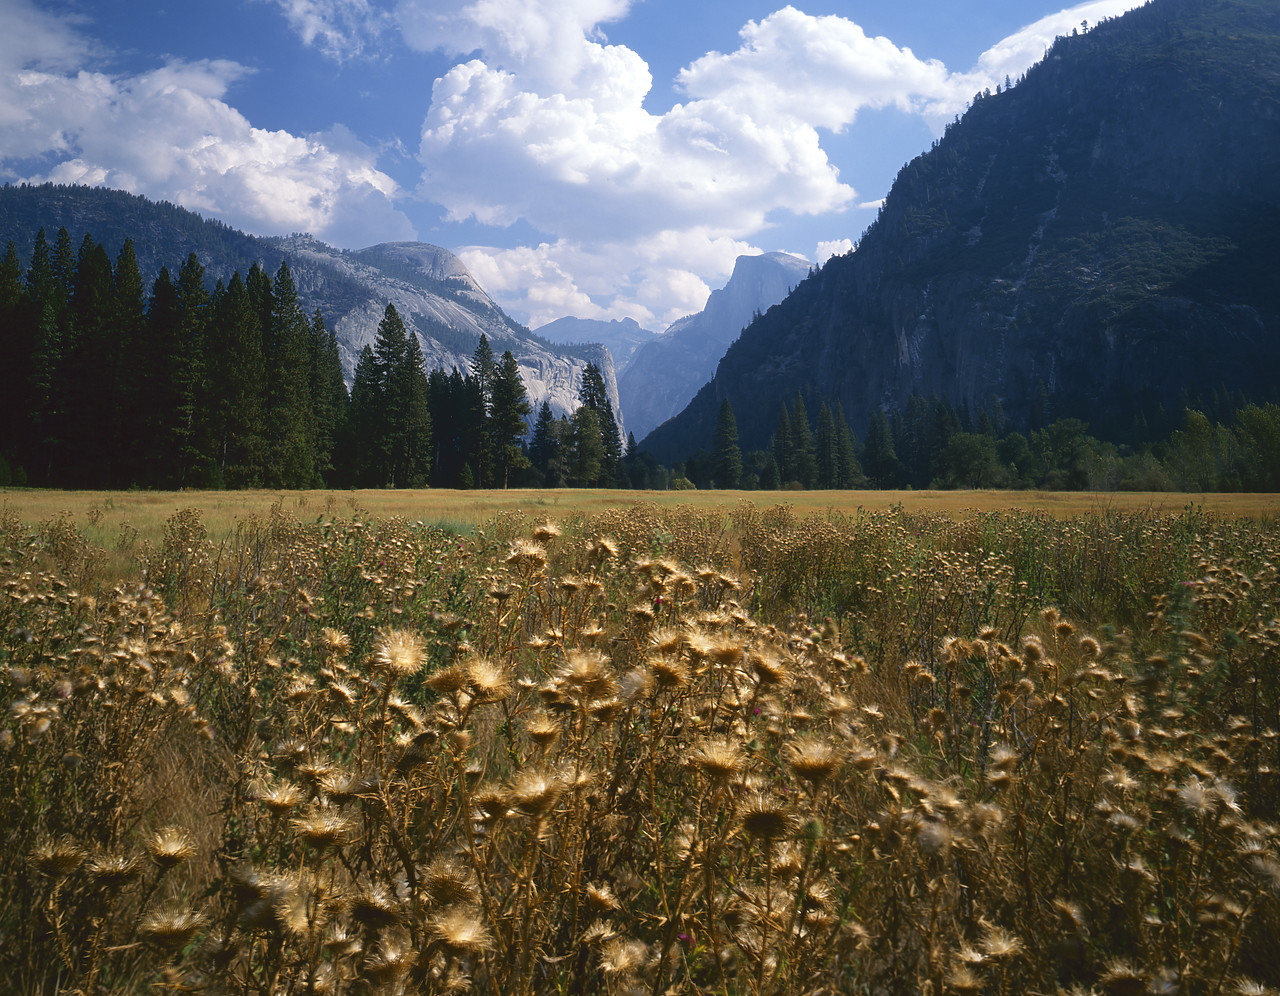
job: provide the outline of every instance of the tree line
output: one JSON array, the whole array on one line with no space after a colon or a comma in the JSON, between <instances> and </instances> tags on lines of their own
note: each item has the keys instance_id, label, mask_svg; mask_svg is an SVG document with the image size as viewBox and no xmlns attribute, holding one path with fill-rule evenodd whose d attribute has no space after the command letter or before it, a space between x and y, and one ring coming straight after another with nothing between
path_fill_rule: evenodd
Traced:
<instances>
[{"instance_id":1,"label":"tree line","mask_svg":"<svg viewBox=\"0 0 1280 996\"><path fill-rule=\"evenodd\" d=\"M672 470L673 486L757 489L996 489L1280 492L1280 404L1240 403L1225 421L1215 421L1199 409L1184 407L1181 425L1164 439L1129 445L1095 439L1087 423L1077 418L1041 419L1024 433L1007 422L998 404L973 416L967 406L956 407L938 397L912 396L902 410L874 414L864 443L858 445L839 406L820 402L816 424L811 421L803 394L780 406L777 427L766 449L743 453L738 447L735 416L729 400L722 401L712 444Z\"/></svg>"}]
</instances>

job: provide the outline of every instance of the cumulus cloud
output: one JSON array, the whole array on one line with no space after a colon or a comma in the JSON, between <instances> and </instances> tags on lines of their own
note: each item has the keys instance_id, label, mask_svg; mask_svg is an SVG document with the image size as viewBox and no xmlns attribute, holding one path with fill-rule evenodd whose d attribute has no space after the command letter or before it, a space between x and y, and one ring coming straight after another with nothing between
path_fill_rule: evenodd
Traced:
<instances>
[{"instance_id":1,"label":"cumulus cloud","mask_svg":"<svg viewBox=\"0 0 1280 996\"><path fill-rule=\"evenodd\" d=\"M687 251L692 244L757 240L778 216L835 215L852 207L876 209L883 201L861 202L826 154L822 133L846 131L864 108L896 107L941 128L977 91L1024 72L1052 39L1083 19L1094 21L1137 5L1141 0L1094 0L1043 19L989 49L970 72L957 73L838 16L811 16L789 5L741 28L739 48L727 53L712 52L690 63L676 79L688 99L659 114L643 107L653 81L640 54L606 43L599 26L626 14L630 0L401 0L395 11L400 29L411 46L472 56L436 80L421 135L422 194L445 207L448 218L504 226L521 219L556 238L541 247L507 251L472 248L467 257L503 304L535 323L569 313L587 317L630 317L653 323L691 306L708 282L728 275L732 257L699 263L678 256L646 258L642 247L666 242L671 252ZM605 261L611 292L589 290L597 261ZM844 251L847 239L823 244L818 253Z\"/></svg>"},{"instance_id":2,"label":"cumulus cloud","mask_svg":"<svg viewBox=\"0 0 1280 996\"><path fill-rule=\"evenodd\" d=\"M257 128L224 99L229 89L249 71L231 61L170 61L146 73L119 76L72 67L89 47L79 39L78 25L42 15L26 3L15 8L39 29L45 54L34 59L1 50L0 83L0 141L5 171L12 179L105 185L175 202L253 232L267 234L303 230L348 247L392 237L412 238L413 226L393 204L396 184L376 167L374 154L343 128L324 135L300 136Z\"/></svg>"},{"instance_id":3,"label":"cumulus cloud","mask_svg":"<svg viewBox=\"0 0 1280 996\"><path fill-rule=\"evenodd\" d=\"M343 60L361 55L369 43L377 41L390 25L391 19L387 12L366 0L259 0L273 4L280 9L290 26L306 45L313 46L333 58Z\"/></svg>"},{"instance_id":4,"label":"cumulus cloud","mask_svg":"<svg viewBox=\"0 0 1280 996\"><path fill-rule=\"evenodd\" d=\"M837 240L819 242L815 250L814 258L820 264L824 263L832 257L850 252L854 247L853 242L848 238Z\"/></svg>"},{"instance_id":5,"label":"cumulus cloud","mask_svg":"<svg viewBox=\"0 0 1280 996\"><path fill-rule=\"evenodd\" d=\"M633 318L643 327L662 330L679 318L702 309L713 287L721 286L731 274L736 256L761 252L751 244L702 231L671 230L657 233L637 242L603 242L584 244L562 239L537 246L508 249L475 246L460 250L459 255L485 290L534 328L566 315L598 319Z\"/></svg>"}]
</instances>

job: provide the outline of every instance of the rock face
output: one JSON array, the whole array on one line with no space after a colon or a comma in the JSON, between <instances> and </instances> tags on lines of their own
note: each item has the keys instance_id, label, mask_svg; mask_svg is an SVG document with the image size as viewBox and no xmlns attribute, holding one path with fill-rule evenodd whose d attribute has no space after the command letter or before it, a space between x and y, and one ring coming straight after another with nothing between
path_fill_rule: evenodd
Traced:
<instances>
[{"instance_id":1,"label":"rock face","mask_svg":"<svg viewBox=\"0 0 1280 996\"><path fill-rule=\"evenodd\" d=\"M103 188L45 185L0 188L0 244L13 238L21 258L27 260L38 229L43 226L49 239L64 225L77 245L88 232L114 257L127 236L133 239L143 277L150 282L164 265L174 273L192 251L205 268L208 281L227 280L237 270L243 275L257 261L273 276L283 261L289 265L305 311L321 310L327 324L336 330L344 371L349 383L362 347L374 341L387 304L391 302L419 338L428 367L465 370L481 334L487 335L496 356L509 349L516 358L534 410L546 399L557 416L575 410L582 372L589 361L600 367L614 409L619 406L613 359L602 345L553 346L505 316L456 257L445 249L422 243L387 243L352 252L338 250L305 235L258 239L178 207Z\"/></svg>"},{"instance_id":2,"label":"rock face","mask_svg":"<svg viewBox=\"0 0 1280 996\"><path fill-rule=\"evenodd\" d=\"M720 357L753 318L780 301L809 274L810 262L781 252L752 256L739 256L728 284L711 294L703 311L674 322L665 333L642 345L619 375L621 405L630 429L639 438L681 410L713 374Z\"/></svg>"},{"instance_id":3,"label":"rock face","mask_svg":"<svg viewBox=\"0 0 1280 996\"><path fill-rule=\"evenodd\" d=\"M571 413L577 406L583 368L591 361L600 367L611 403L619 405L613 359L608 350L597 343L557 348L510 320L477 283L461 261L449 251L426 243L387 243L352 252L341 252L306 236L272 240L285 252L301 296L310 291L319 300L329 299L329 306L319 305L336 331L345 372L350 377L363 346L373 343L387 302L393 303L409 329L417 332L429 368L469 370L470 359L481 334L486 335L496 356L509 349L516 358L534 411L546 400L556 415ZM325 290L332 272L373 292L355 300L338 299Z\"/></svg>"},{"instance_id":4,"label":"rock face","mask_svg":"<svg viewBox=\"0 0 1280 996\"><path fill-rule=\"evenodd\" d=\"M860 437L876 411L900 410L912 394L942 396L959 408L1001 410L1017 428L1060 417L1082 417L1095 435L1121 442L1168 431L1186 405L1204 410L1280 398L1275 370L1280 357L1280 189L1280 6L1261 0L1158 0L1082 35L1058 39L1045 58L1012 88L980 97L931 151L903 167L879 217L851 254L833 259L781 304L747 328L687 410L642 443L658 458L671 461L709 444L718 407L726 396L734 406L743 448L766 445L783 401L800 391L840 403Z\"/></svg>"},{"instance_id":5,"label":"rock face","mask_svg":"<svg viewBox=\"0 0 1280 996\"><path fill-rule=\"evenodd\" d=\"M617 374L620 378L639 347L659 337L658 333L643 328L633 319L604 321L571 317L564 317L540 327L535 331L539 336L557 344L583 345L593 343L604 345L612 354Z\"/></svg>"}]
</instances>

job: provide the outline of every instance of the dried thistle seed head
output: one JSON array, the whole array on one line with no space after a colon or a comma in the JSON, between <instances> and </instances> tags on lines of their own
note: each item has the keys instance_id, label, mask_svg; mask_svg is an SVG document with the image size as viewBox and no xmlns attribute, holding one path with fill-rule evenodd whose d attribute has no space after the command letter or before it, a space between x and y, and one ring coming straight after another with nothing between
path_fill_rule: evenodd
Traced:
<instances>
[{"instance_id":1,"label":"dried thistle seed head","mask_svg":"<svg viewBox=\"0 0 1280 996\"><path fill-rule=\"evenodd\" d=\"M748 660L751 670L762 686L782 686L789 683L791 676L791 670L787 662L777 653L767 649L759 649L751 652L748 656Z\"/></svg>"},{"instance_id":2,"label":"dried thistle seed head","mask_svg":"<svg viewBox=\"0 0 1280 996\"><path fill-rule=\"evenodd\" d=\"M286 780L269 787L264 787L254 792L253 797L277 815L284 814L302 802L305 798L304 792L296 785Z\"/></svg>"},{"instance_id":3,"label":"dried thistle seed head","mask_svg":"<svg viewBox=\"0 0 1280 996\"><path fill-rule=\"evenodd\" d=\"M946 979L947 990L959 993L979 993L983 991L985 984L983 977L976 973L965 964L958 964L951 969Z\"/></svg>"},{"instance_id":4,"label":"dried thistle seed head","mask_svg":"<svg viewBox=\"0 0 1280 996\"><path fill-rule=\"evenodd\" d=\"M455 953L473 954L487 949L493 944L493 939L477 910L464 907L455 907L444 911L431 918L428 922L428 929L433 937Z\"/></svg>"},{"instance_id":5,"label":"dried thistle seed head","mask_svg":"<svg viewBox=\"0 0 1280 996\"><path fill-rule=\"evenodd\" d=\"M745 756L739 743L725 739L708 739L700 743L691 753L690 761L712 780L721 783L727 782L735 778L742 770L745 760Z\"/></svg>"},{"instance_id":6,"label":"dried thistle seed head","mask_svg":"<svg viewBox=\"0 0 1280 996\"><path fill-rule=\"evenodd\" d=\"M175 826L166 826L154 832L146 842L146 847L154 862L162 868L170 868L187 860L196 854L196 846L183 828Z\"/></svg>"},{"instance_id":7,"label":"dried thistle seed head","mask_svg":"<svg viewBox=\"0 0 1280 996\"><path fill-rule=\"evenodd\" d=\"M617 976L634 974L641 970L647 962L649 951L647 946L639 940L616 937L604 943L600 950L600 967L606 976Z\"/></svg>"},{"instance_id":8,"label":"dried thistle seed head","mask_svg":"<svg viewBox=\"0 0 1280 996\"><path fill-rule=\"evenodd\" d=\"M950 848L952 841L952 833L946 824L937 820L923 820L916 833L917 843L921 851L929 856L936 857L946 853Z\"/></svg>"},{"instance_id":9,"label":"dried thistle seed head","mask_svg":"<svg viewBox=\"0 0 1280 996\"><path fill-rule=\"evenodd\" d=\"M206 922L206 918L203 913L185 908L168 908L154 911L143 918L137 929L138 936L147 942L168 950L175 950L185 946Z\"/></svg>"},{"instance_id":10,"label":"dried thistle seed head","mask_svg":"<svg viewBox=\"0 0 1280 996\"><path fill-rule=\"evenodd\" d=\"M44 841L37 844L32 853L31 860L39 872L54 878L64 878L76 870L85 860L87 855L85 849L70 837L63 837L57 840Z\"/></svg>"},{"instance_id":11,"label":"dried thistle seed head","mask_svg":"<svg viewBox=\"0 0 1280 996\"><path fill-rule=\"evenodd\" d=\"M657 685L660 689L671 690L683 688L688 685L691 679L691 674L688 664L676 656L664 655L649 658L647 663Z\"/></svg>"},{"instance_id":12,"label":"dried thistle seed head","mask_svg":"<svg viewBox=\"0 0 1280 996\"><path fill-rule=\"evenodd\" d=\"M1086 924L1082 908L1076 903L1055 899L1052 904L1060 924L1064 930L1082 937L1087 933Z\"/></svg>"},{"instance_id":13,"label":"dried thistle seed head","mask_svg":"<svg viewBox=\"0 0 1280 996\"><path fill-rule=\"evenodd\" d=\"M384 928L400 922L403 912L397 900L386 888L376 885L357 892L351 900L349 909L352 917L363 926L376 930Z\"/></svg>"},{"instance_id":14,"label":"dried thistle seed head","mask_svg":"<svg viewBox=\"0 0 1280 996\"><path fill-rule=\"evenodd\" d=\"M421 873L421 881L432 904L443 907L474 904L480 900L479 888L474 875L465 865L447 858L440 858L431 862Z\"/></svg>"},{"instance_id":15,"label":"dried thistle seed head","mask_svg":"<svg viewBox=\"0 0 1280 996\"><path fill-rule=\"evenodd\" d=\"M1120 996L1144 996L1148 992L1149 974L1138 969L1123 959L1112 959L1107 962L1106 968L1099 981L1106 992Z\"/></svg>"},{"instance_id":16,"label":"dried thistle seed head","mask_svg":"<svg viewBox=\"0 0 1280 996\"><path fill-rule=\"evenodd\" d=\"M788 807L776 800L760 793L748 799L742 809L740 817L743 829L753 837L769 840L777 840L785 838L794 830L796 822L794 815Z\"/></svg>"},{"instance_id":17,"label":"dried thistle seed head","mask_svg":"<svg viewBox=\"0 0 1280 996\"><path fill-rule=\"evenodd\" d=\"M987 925L984 930L980 943L981 950L990 958L996 960L1015 957L1023 952L1024 948L1020 939L997 926Z\"/></svg>"},{"instance_id":18,"label":"dried thistle seed head","mask_svg":"<svg viewBox=\"0 0 1280 996\"><path fill-rule=\"evenodd\" d=\"M493 822L507 817L510 812L507 792L499 786L493 785L481 786L473 795L472 799L477 809L476 818L485 822Z\"/></svg>"},{"instance_id":19,"label":"dried thistle seed head","mask_svg":"<svg viewBox=\"0 0 1280 996\"><path fill-rule=\"evenodd\" d=\"M471 682L471 677L466 667L457 663L436 671L426 679L426 684L440 696L449 697L467 688Z\"/></svg>"},{"instance_id":20,"label":"dried thistle seed head","mask_svg":"<svg viewBox=\"0 0 1280 996\"><path fill-rule=\"evenodd\" d=\"M306 844L321 850L343 845L347 842L354 827L353 819L335 810L323 808L318 808L291 821L290 825Z\"/></svg>"},{"instance_id":21,"label":"dried thistle seed head","mask_svg":"<svg viewBox=\"0 0 1280 996\"><path fill-rule=\"evenodd\" d=\"M545 750L551 746L561 734L561 727L558 721L551 715L543 711L536 711L525 722L526 731L531 739L540 749Z\"/></svg>"},{"instance_id":22,"label":"dried thistle seed head","mask_svg":"<svg viewBox=\"0 0 1280 996\"><path fill-rule=\"evenodd\" d=\"M416 673L425 663L425 649L421 637L409 630L401 628L381 630L375 640L372 658L374 666L394 677L406 676Z\"/></svg>"},{"instance_id":23,"label":"dried thistle seed head","mask_svg":"<svg viewBox=\"0 0 1280 996\"><path fill-rule=\"evenodd\" d=\"M818 737L806 736L787 745L785 752L787 762L791 769L798 777L815 785L820 785L829 779L839 770L841 763L841 754L831 743Z\"/></svg>"},{"instance_id":24,"label":"dried thistle seed head","mask_svg":"<svg viewBox=\"0 0 1280 996\"><path fill-rule=\"evenodd\" d=\"M684 630L672 627L662 627L652 632L649 636L649 642L660 655L678 655L683 649L687 636Z\"/></svg>"},{"instance_id":25,"label":"dried thistle seed head","mask_svg":"<svg viewBox=\"0 0 1280 996\"><path fill-rule=\"evenodd\" d=\"M559 538L561 534L560 528L549 520L536 526L533 531L533 537L536 542L543 544L548 544Z\"/></svg>"},{"instance_id":26,"label":"dried thistle seed head","mask_svg":"<svg viewBox=\"0 0 1280 996\"><path fill-rule=\"evenodd\" d=\"M522 539L516 539L513 543L505 560L506 565L527 570L539 570L545 567L547 560L546 549L538 543Z\"/></svg>"},{"instance_id":27,"label":"dried thistle seed head","mask_svg":"<svg viewBox=\"0 0 1280 996\"><path fill-rule=\"evenodd\" d=\"M474 658L466 665L470 691L478 703L491 703L500 701L511 695L511 686L508 676L501 667L484 658Z\"/></svg>"},{"instance_id":28,"label":"dried thistle seed head","mask_svg":"<svg viewBox=\"0 0 1280 996\"><path fill-rule=\"evenodd\" d=\"M351 646L351 640L349 636L341 631L330 627L323 627L321 631L321 643L324 649L329 655L338 656L344 656L350 652Z\"/></svg>"},{"instance_id":29,"label":"dried thistle seed head","mask_svg":"<svg viewBox=\"0 0 1280 996\"><path fill-rule=\"evenodd\" d=\"M589 904L595 910L611 912L616 912L622 908L620 903L610 887L606 884L597 884L591 883L586 886L586 897Z\"/></svg>"},{"instance_id":30,"label":"dried thistle seed head","mask_svg":"<svg viewBox=\"0 0 1280 996\"><path fill-rule=\"evenodd\" d=\"M617 694L618 685L605 655L597 651L571 649L566 652L566 661L555 673L556 680L563 686L573 690L579 698L587 700L605 700Z\"/></svg>"},{"instance_id":31,"label":"dried thistle seed head","mask_svg":"<svg viewBox=\"0 0 1280 996\"><path fill-rule=\"evenodd\" d=\"M104 889L117 889L136 878L141 873L141 864L137 857L114 854L105 854L90 860L87 866L87 870L94 880L95 884Z\"/></svg>"},{"instance_id":32,"label":"dried thistle seed head","mask_svg":"<svg viewBox=\"0 0 1280 996\"><path fill-rule=\"evenodd\" d=\"M1200 818L1205 818L1211 814L1219 801L1217 794L1197 778L1193 777L1177 790L1178 797L1181 802L1191 813Z\"/></svg>"},{"instance_id":33,"label":"dried thistle seed head","mask_svg":"<svg viewBox=\"0 0 1280 996\"><path fill-rule=\"evenodd\" d=\"M511 782L508 795L511 808L524 815L539 817L543 816L555 806L563 792L565 787L563 780L557 775L542 768L530 767L518 773Z\"/></svg>"},{"instance_id":34,"label":"dried thistle seed head","mask_svg":"<svg viewBox=\"0 0 1280 996\"><path fill-rule=\"evenodd\" d=\"M635 667L626 672L621 678L619 697L625 703L630 704L649 697L653 692L656 686L655 674L647 667Z\"/></svg>"}]
</instances>

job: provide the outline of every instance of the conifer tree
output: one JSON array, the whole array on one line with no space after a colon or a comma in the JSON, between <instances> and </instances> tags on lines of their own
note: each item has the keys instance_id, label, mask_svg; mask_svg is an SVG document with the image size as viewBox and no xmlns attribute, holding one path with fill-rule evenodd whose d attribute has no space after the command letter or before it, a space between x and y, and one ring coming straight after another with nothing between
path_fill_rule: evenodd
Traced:
<instances>
[{"instance_id":1,"label":"conifer tree","mask_svg":"<svg viewBox=\"0 0 1280 996\"><path fill-rule=\"evenodd\" d=\"M497 464L497 477L494 484L500 481L504 489L508 487L513 473L530 465L519 444L527 432L526 419L532 410L517 362L509 350L504 352L502 358L495 371L492 382L489 433Z\"/></svg>"},{"instance_id":2,"label":"conifer tree","mask_svg":"<svg viewBox=\"0 0 1280 996\"><path fill-rule=\"evenodd\" d=\"M839 473L839 462L836 424L830 408L824 399L820 405L815 436L816 474L815 483L818 488L826 490L835 488Z\"/></svg>"},{"instance_id":3,"label":"conifer tree","mask_svg":"<svg viewBox=\"0 0 1280 996\"><path fill-rule=\"evenodd\" d=\"M855 439L844 414L841 404L837 401L834 417L836 432L837 476L833 487L841 489L851 489L859 485L862 476L862 471L857 459Z\"/></svg>"},{"instance_id":4,"label":"conifer tree","mask_svg":"<svg viewBox=\"0 0 1280 996\"><path fill-rule=\"evenodd\" d=\"M265 427L266 377L263 354L263 338L258 311L240 274L236 272L227 286L216 295L209 339L209 354L219 360L210 370L210 435L213 445L212 456L217 478L227 487L257 487L262 485L265 475Z\"/></svg>"},{"instance_id":5,"label":"conifer tree","mask_svg":"<svg viewBox=\"0 0 1280 996\"><path fill-rule=\"evenodd\" d=\"M266 431L269 460L266 483L272 487L301 488L313 486L316 482L313 442L315 433L312 421L310 338L310 326L299 304L295 285L287 264L282 262L271 287L270 349L266 357L268 373L266 421Z\"/></svg>"},{"instance_id":6,"label":"conifer tree","mask_svg":"<svg viewBox=\"0 0 1280 996\"><path fill-rule=\"evenodd\" d=\"M106 487L111 481L114 433L118 428L120 379L115 368L121 353L113 347L111 322L112 268L107 252L87 234L79 250L64 333L69 337L57 379L62 419L56 430L62 463L59 479L69 486Z\"/></svg>"},{"instance_id":7,"label":"conifer tree","mask_svg":"<svg viewBox=\"0 0 1280 996\"><path fill-rule=\"evenodd\" d=\"M5 357L5 362L0 363L0 454L12 461L17 458L26 421L26 383L32 347L32 328L24 321L23 308L22 268L14 242L10 240L0 264L0 356Z\"/></svg>"},{"instance_id":8,"label":"conifer tree","mask_svg":"<svg viewBox=\"0 0 1280 996\"><path fill-rule=\"evenodd\" d=\"M143 479L146 470L137 464L137 440L140 432L147 385L139 379L135 362L145 338L146 316L146 291L132 238L126 238L118 254L112 274L110 321L113 342L111 348L112 361L110 376L113 383L113 399L111 451L112 486L125 486Z\"/></svg>"},{"instance_id":9,"label":"conifer tree","mask_svg":"<svg viewBox=\"0 0 1280 996\"><path fill-rule=\"evenodd\" d=\"M888 420L883 410L877 410L870 423L863 459L863 467L873 486L882 489L896 486L899 470L899 465Z\"/></svg>"},{"instance_id":10,"label":"conifer tree","mask_svg":"<svg viewBox=\"0 0 1280 996\"><path fill-rule=\"evenodd\" d=\"M790 421L785 403L780 408L780 412L771 447L781 484L785 484L795 479L795 463L793 455L792 435Z\"/></svg>"},{"instance_id":11,"label":"conifer tree","mask_svg":"<svg viewBox=\"0 0 1280 996\"><path fill-rule=\"evenodd\" d=\"M729 398L724 398L719 409L713 444L713 473L717 487L724 489L736 489L739 485L742 473L742 454L739 446L736 418Z\"/></svg>"},{"instance_id":12,"label":"conifer tree","mask_svg":"<svg viewBox=\"0 0 1280 996\"><path fill-rule=\"evenodd\" d=\"M605 452L600 419L595 409L583 403L574 413L572 420L572 457L570 469L572 486L587 488L598 486L601 479Z\"/></svg>"},{"instance_id":13,"label":"conifer tree","mask_svg":"<svg viewBox=\"0 0 1280 996\"><path fill-rule=\"evenodd\" d=\"M367 343L361 351L355 369L343 434L343 463L346 480L356 487L367 487L377 483L380 462L378 458L380 422L380 404L377 363L372 347Z\"/></svg>"},{"instance_id":14,"label":"conifer tree","mask_svg":"<svg viewBox=\"0 0 1280 996\"><path fill-rule=\"evenodd\" d=\"M313 447L313 460L318 483L323 482L333 473L335 452L339 430L347 402L347 395L335 332L327 328L321 313L317 308L311 323L309 341L311 383L310 390L312 409L311 422L314 430Z\"/></svg>"},{"instance_id":15,"label":"conifer tree","mask_svg":"<svg viewBox=\"0 0 1280 996\"><path fill-rule=\"evenodd\" d=\"M589 362L585 366L579 391L579 400L581 405L588 408L594 413L601 433L602 453L599 476L595 484L581 486L617 486L621 465L621 439L616 420L600 369L596 364Z\"/></svg>"},{"instance_id":16,"label":"conifer tree","mask_svg":"<svg viewBox=\"0 0 1280 996\"><path fill-rule=\"evenodd\" d=\"M554 434L555 420L548 401L544 400L539 407L532 434L529 450L529 457L534 469L540 478L544 486L552 486L548 479L548 472L556 441Z\"/></svg>"},{"instance_id":17,"label":"conifer tree","mask_svg":"<svg viewBox=\"0 0 1280 996\"><path fill-rule=\"evenodd\" d=\"M470 422L466 431L468 456L467 462L472 466L475 487L489 487L493 484L494 462L493 444L488 424L492 403L492 390L497 368L492 349L486 335L482 333L471 359L471 369L468 411L470 415Z\"/></svg>"},{"instance_id":18,"label":"conifer tree","mask_svg":"<svg viewBox=\"0 0 1280 996\"><path fill-rule=\"evenodd\" d=\"M796 480L806 489L813 488L817 475L816 452L812 433L803 397L798 393L791 414L792 457Z\"/></svg>"}]
</instances>

